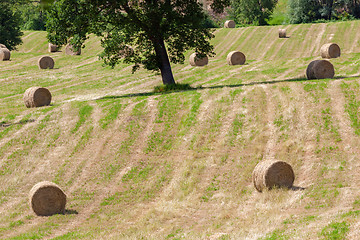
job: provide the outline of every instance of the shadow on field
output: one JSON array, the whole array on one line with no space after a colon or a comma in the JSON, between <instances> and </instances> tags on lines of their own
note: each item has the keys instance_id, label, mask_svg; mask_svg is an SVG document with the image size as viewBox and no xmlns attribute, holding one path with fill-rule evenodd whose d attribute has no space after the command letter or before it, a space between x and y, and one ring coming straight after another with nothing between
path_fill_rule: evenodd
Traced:
<instances>
[{"instance_id":1,"label":"shadow on field","mask_svg":"<svg viewBox=\"0 0 360 240\"><path fill-rule=\"evenodd\" d=\"M78 211L70 209L66 209L64 213L64 215L77 215L78 213Z\"/></svg>"},{"instance_id":2,"label":"shadow on field","mask_svg":"<svg viewBox=\"0 0 360 240\"><path fill-rule=\"evenodd\" d=\"M273 84L288 82L298 82L305 81L310 82L327 81L343 79L350 78L355 78L360 77L360 75L356 76L337 76L333 78L335 79L315 79L309 80L305 77L300 77L288 79L279 80L265 81L254 82L244 83L234 84L224 85L206 86L208 87L199 86L188 89L182 90L177 90L162 92L153 92L133 93L121 95L115 96L117 95L107 96L106 96L96 99L99 100L113 99L122 98L139 97L143 96L147 96L160 95L173 93L178 92L193 91L209 89L227 88L231 88L242 87L258 85Z\"/></svg>"},{"instance_id":3,"label":"shadow on field","mask_svg":"<svg viewBox=\"0 0 360 240\"><path fill-rule=\"evenodd\" d=\"M290 189L290 190L295 191L301 191L307 189L302 187L296 186L292 186Z\"/></svg>"},{"instance_id":4,"label":"shadow on field","mask_svg":"<svg viewBox=\"0 0 360 240\"><path fill-rule=\"evenodd\" d=\"M0 122L0 127L5 127L3 128L9 127L15 125L26 125L24 124L35 122L35 120L34 119L31 119L27 120L20 120L19 122L11 123L4 122Z\"/></svg>"}]
</instances>

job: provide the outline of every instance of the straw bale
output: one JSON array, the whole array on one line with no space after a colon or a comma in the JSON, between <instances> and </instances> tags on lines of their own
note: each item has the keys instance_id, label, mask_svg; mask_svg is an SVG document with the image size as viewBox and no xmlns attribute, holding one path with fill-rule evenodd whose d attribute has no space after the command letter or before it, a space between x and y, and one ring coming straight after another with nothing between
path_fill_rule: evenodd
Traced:
<instances>
[{"instance_id":1,"label":"straw bale","mask_svg":"<svg viewBox=\"0 0 360 240\"><path fill-rule=\"evenodd\" d=\"M38 107L50 105L52 96L51 95L50 91L48 89L40 87L32 87L28 89L27 89L24 94L23 99L26 106L28 108Z\"/></svg>"},{"instance_id":2,"label":"straw bale","mask_svg":"<svg viewBox=\"0 0 360 240\"><path fill-rule=\"evenodd\" d=\"M0 60L5 61L10 60L11 54L11 52L6 48L0 48Z\"/></svg>"},{"instance_id":3,"label":"straw bale","mask_svg":"<svg viewBox=\"0 0 360 240\"><path fill-rule=\"evenodd\" d=\"M7 50L7 48L4 44L0 44L0 48L6 48Z\"/></svg>"},{"instance_id":4,"label":"straw bale","mask_svg":"<svg viewBox=\"0 0 360 240\"><path fill-rule=\"evenodd\" d=\"M253 183L255 188L261 193L264 189L271 189L274 187L284 187L291 188L293 184L295 178L293 170L291 166L287 163L282 161L272 160L265 160L265 161L258 163L253 172L252 177Z\"/></svg>"},{"instance_id":5,"label":"straw bale","mask_svg":"<svg viewBox=\"0 0 360 240\"><path fill-rule=\"evenodd\" d=\"M230 52L227 56L227 63L230 65L241 65L245 64L246 59L245 55L241 52L237 51L234 51Z\"/></svg>"},{"instance_id":6,"label":"straw bale","mask_svg":"<svg viewBox=\"0 0 360 240\"><path fill-rule=\"evenodd\" d=\"M196 53L194 53L190 55L190 65L193 66L204 66L208 64L208 57L206 56L203 58L198 58Z\"/></svg>"},{"instance_id":7,"label":"straw bale","mask_svg":"<svg viewBox=\"0 0 360 240\"><path fill-rule=\"evenodd\" d=\"M339 46L335 43L327 43L322 46L320 50L322 59L323 58L327 58L327 59L340 57L341 53L341 50Z\"/></svg>"},{"instance_id":8,"label":"straw bale","mask_svg":"<svg viewBox=\"0 0 360 240\"><path fill-rule=\"evenodd\" d=\"M286 29L279 29L279 38L286 38Z\"/></svg>"},{"instance_id":9,"label":"straw bale","mask_svg":"<svg viewBox=\"0 0 360 240\"><path fill-rule=\"evenodd\" d=\"M316 79L333 78L335 74L334 66L328 61L326 60L313 60L308 66L306 72L307 79Z\"/></svg>"},{"instance_id":10,"label":"straw bale","mask_svg":"<svg viewBox=\"0 0 360 240\"><path fill-rule=\"evenodd\" d=\"M48 56L45 56L41 57L38 61L38 65L40 69L53 69L54 67L54 61L52 57Z\"/></svg>"},{"instance_id":11,"label":"straw bale","mask_svg":"<svg viewBox=\"0 0 360 240\"><path fill-rule=\"evenodd\" d=\"M68 44L65 49L65 53L68 55L80 55L81 53L81 49L79 49L79 50L75 52L73 49L73 46L69 44Z\"/></svg>"},{"instance_id":12,"label":"straw bale","mask_svg":"<svg viewBox=\"0 0 360 240\"><path fill-rule=\"evenodd\" d=\"M51 52L56 52L57 50L57 45L50 43L49 43L48 47L48 51Z\"/></svg>"},{"instance_id":13,"label":"straw bale","mask_svg":"<svg viewBox=\"0 0 360 240\"><path fill-rule=\"evenodd\" d=\"M228 20L224 23L224 27L227 28L235 28L236 25L234 21L232 20Z\"/></svg>"},{"instance_id":14,"label":"straw bale","mask_svg":"<svg viewBox=\"0 0 360 240\"><path fill-rule=\"evenodd\" d=\"M65 213L66 197L65 193L63 191L59 186L54 183L45 181L35 184L31 189L29 194L29 198L30 206L37 216L48 216L56 214L61 214Z\"/></svg>"}]
</instances>

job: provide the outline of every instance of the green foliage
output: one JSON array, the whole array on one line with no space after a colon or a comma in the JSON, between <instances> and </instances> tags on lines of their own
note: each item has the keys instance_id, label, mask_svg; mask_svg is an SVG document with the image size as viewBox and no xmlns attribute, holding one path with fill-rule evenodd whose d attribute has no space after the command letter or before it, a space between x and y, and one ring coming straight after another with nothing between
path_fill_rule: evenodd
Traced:
<instances>
[{"instance_id":1,"label":"green foliage","mask_svg":"<svg viewBox=\"0 0 360 240\"><path fill-rule=\"evenodd\" d=\"M19 12L21 19L21 28L24 30L45 30L45 17L42 11L42 9L40 5L35 5L32 3L27 3L29 4L24 4L16 7L16 11Z\"/></svg>"},{"instance_id":2,"label":"green foliage","mask_svg":"<svg viewBox=\"0 0 360 240\"><path fill-rule=\"evenodd\" d=\"M0 43L6 45L6 46L9 50L13 50L16 49L16 46L22 43L21 37L23 34L20 30L20 18L19 14L13 12L8 4L1 2L0 3L0 23L1 21L0 28Z\"/></svg>"},{"instance_id":3,"label":"green foliage","mask_svg":"<svg viewBox=\"0 0 360 240\"><path fill-rule=\"evenodd\" d=\"M323 228L320 234L320 235L325 238L322 239L333 240L339 240L346 239L346 235L349 230L349 225L345 222L333 222Z\"/></svg>"},{"instance_id":4,"label":"green foliage","mask_svg":"<svg viewBox=\"0 0 360 240\"><path fill-rule=\"evenodd\" d=\"M267 25L267 21L270 17L273 11L275 6L276 6L277 0L231 0L231 7L232 9L230 13L238 23L243 24L263 25Z\"/></svg>"},{"instance_id":5,"label":"green foliage","mask_svg":"<svg viewBox=\"0 0 360 240\"><path fill-rule=\"evenodd\" d=\"M105 63L113 67L120 62L133 63L133 72L141 66L148 70L161 71L164 84L174 84L170 63L184 63L184 51L192 49L199 53L199 57L214 55L213 48L209 41L213 36L211 29L203 27L207 17L200 3L196 0L180 1L115 1L111 2L104 0L97 1L85 0L59 0L54 3L48 14L47 28L49 41L61 46L67 43L69 39L75 48L81 48L89 33L93 33L101 37L101 43L104 50L100 56ZM215 0L212 5L214 12L221 12L229 4L228 0Z\"/></svg>"}]
</instances>

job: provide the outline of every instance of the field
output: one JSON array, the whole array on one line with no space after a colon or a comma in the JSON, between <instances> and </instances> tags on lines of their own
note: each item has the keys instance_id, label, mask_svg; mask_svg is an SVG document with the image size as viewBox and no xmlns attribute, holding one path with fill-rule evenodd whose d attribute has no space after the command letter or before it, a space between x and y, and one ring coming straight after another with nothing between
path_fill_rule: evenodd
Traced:
<instances>
[{"instance_id":1,"label":"field","mask_svg":"<svg viewBox=\"0 0 360 240\"><path fill-rule=\"evenodd\" d=\"M25 31L22 44L11 56L11 61L0 62L0 239L263 239L356 239L360 234L360 91L360 20L346 22L293 25L286 25L288 38L278 39L278 29L283 26L250 27L233 29L217 29L213 41L217 55L204 67L191 67L188 63L173 65L175 81L192 85L192 90L161 93L154 93L153 88L161 84L160 74L141 70L132 75L130 65L120 65L112 69L101 62L97 56L101 51L99 39L91 35L80 56L67 56L63 52L47 53L46 32ZM292 165L295 173L295 186L292 190L280 189L259 193L254 189L251 179L252 172L257 163L266 159L276 159L285 161ZM66 214L38 218L29 207L28 194L33 185L44 180L55 182L64 190L68 197ZM319 47L328 42L337 42L342 50L341 58L332 59L336 74L334 79L306 80L304 71L311 60L320 59ZM49 89L53 97L51 106L32 109L25 108L22 97L26 89L33 86L41 86ZM226 55L235 50L243 52L248 59L244 66L227 66ZM51 54L55 61L55 70L40 70L37 66L38 57Z\"/></svg>"}]
</instances>

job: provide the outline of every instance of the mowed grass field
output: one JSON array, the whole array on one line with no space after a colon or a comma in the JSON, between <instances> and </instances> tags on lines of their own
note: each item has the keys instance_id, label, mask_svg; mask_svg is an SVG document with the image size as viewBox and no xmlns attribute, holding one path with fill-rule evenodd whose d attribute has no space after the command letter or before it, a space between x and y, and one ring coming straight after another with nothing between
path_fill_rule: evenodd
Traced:
<instances>
[{"instance_id":1,"label":"mowed grass field","mask_svg":"<svg viewBox=\"0 0 360 240\"><path fill-rule=\"evenodd\" d=\"M46 32L25 32L22 45L10 55L12 60L0 63L0 239L357 239L360 234L360 84L360 21L230 29L217 29L213 41L217 55L204 67L191 67L188 63L172 65L176 82L191 84L193 90L160 94L153 92L153 88L161 84L161 75L143 70L131 75L131 65L120 65L112 69L106 66L96 57L101 51L99 39L91 35L80 56L66 56L63 52L47 53ZM299 190L277 189L260 193L254 189L251 178L252 172L257 163L267 159L277 159L291 163L295 173L295 185ZM45 180L57 183L67 195L66 214L47 217L37 217L29 207L28 194L33 185ZM320 47L327 42L336 42L343 52L340 58L329 60L335 66L335 79L305 80L305 69L312 60L320 59ZM53 97L51 106L27 110L22 99L24 91L31 86L48 87ZM243 52L248 59L244 66L227 66L226 55L235 50ZM51 55L55 61L55 70L39 70L36 61L43 55ZM279 39L277 30L285 26L289 38Z\"/></svg>"}]
</instances>

